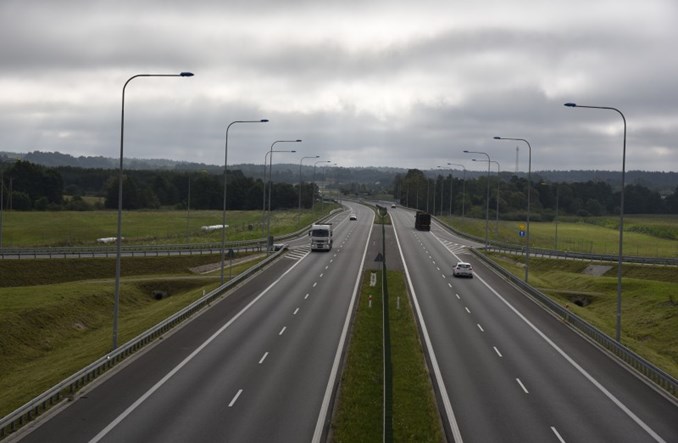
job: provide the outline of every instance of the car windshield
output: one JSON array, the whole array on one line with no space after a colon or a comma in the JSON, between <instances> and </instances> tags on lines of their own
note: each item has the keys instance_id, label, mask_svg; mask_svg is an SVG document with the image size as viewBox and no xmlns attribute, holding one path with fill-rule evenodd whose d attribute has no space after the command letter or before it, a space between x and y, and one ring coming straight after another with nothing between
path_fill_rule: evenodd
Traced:
<instances>
[{"instance_id":1,"label":"car windshield","mask_svg":"<svg viewBox=\"0 0 678 443\"><path fill-rule=\"evenodd\" d=\"M470 265L468 264L458 264L457 267L462 268L470 268Z\"/></svg>"},{"instance_id":2,"label":"car windshield","mask_svg":"<svg viewBox=\"0 0 678 443\"><path fill-rule=\"evenodd\" d=\"M314 229L312 230L311 231L311 236L316 237L328 237L328 234L329 236L328 230L322 229Z\"/></svg>"}]
</instances>

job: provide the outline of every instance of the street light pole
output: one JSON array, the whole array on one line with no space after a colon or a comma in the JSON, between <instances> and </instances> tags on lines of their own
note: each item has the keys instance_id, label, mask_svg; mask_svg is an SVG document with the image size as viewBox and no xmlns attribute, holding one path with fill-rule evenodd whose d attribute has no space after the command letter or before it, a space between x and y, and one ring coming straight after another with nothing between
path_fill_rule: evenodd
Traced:
<instances>
[{"instance_id":1,"label":"street light pole","mask_svg":"<svg viewBox=\"0 0 678 443\"><path fill-rule=\"evenodd\" d=\"M486 212L485 245L486 249L489 245L489 204L490 188L489 184L490 178L490 165L491 159L488 153L478 151L474 151L464 150L463 153L477 154L486 155L488 164L487 175L487 184L486 207Z\"/></svg>"},{"instance_id":2,"label":"street light pole","mask_svg":"<svg viewBox=\"0 0 678 443\"><path fill-rule=\"evenodd\" d=\"M301 193L302 185L302 163L304 159L317 158L321 157L318 155L314 156L305 156L300 159L299 172L299 195L298 222L301 214L301 197L302 191Z\"/></svg>"},{"instance_id":3,"label":"street light pole","mask_svg":"<svg viewBox=\"0 0 678 443\"><path fill-rule=\"evenodd\" d=\"M498 169L497 176L497 184L496 205L496 209L495 232L495 236L498 241L498 232L499 210L499 206L500 184L500 163L497 161L492 160L490 163L495 163ZM479 161L476 159L472 159L472 161ZM481 160L484 161L486 160Z\"/></svg>"},{"instance_id":4,"label":"street light pole","mask_svg":"<svg viewBox=\"0 0 678 443\"><path fill-rule=\"evenodd\" d=\"M462 192L462 218L466 217L465 216L465 187L466 169L464 165L460 164L452 163L448 163L448 165L461 167L463 170Z\"/></svg>"},{"instance_id":5,"label":"street light pole","mask_svg":"<svg viewBox=\"0 0 678 443\"><path fill-rule=\"evenodd\" d=\"M594 106L578 105L574 103L565 103L564 106L571 107L610 110L617 112L621 116L623 123L623 143L622 160L621 183L620 208L619 238L618 251L617 286L617 299L616 328L615 337L617 342L621 342L621 323L622 313L621 309L622 299L622 274L623 252L623 238L624 216L624 199L625 177L626 147L627 122L623 113L618 108L603 106Z\"/></svg>"},{"instance_id":6,"label":"street light pole","mask_svg":"<svg viewBox=\"0 0 678 443\"><path fill-rule=\"evenodd\" d=\"M140 77L192 77L194 74L190 72L182 72L178 74L138 74L131 77L124 83L122 91L121 121L119 167L118 174L118 202L117 225L116 250L116 267L114 297L113 330L113 338L112 340L113 350L117 349L120 290L121 258L122 224L123 168L124 137L125 93L127 85L134 79Z\"/></svg>"},{"instance_id":7,"label":"street light pole","mask_svg":"<svg viewBox=\"0 0 678 443\"><path fill-rule=\"evenodd\" d=\"M267 230L267 253L269 253L272 245L270 238L271 205L272 185L272 156L274 151L273 148L275 144L280 143L298 143L302 142L301 138L296 140L278 140L273 142L270 148L269 153L270 156L269 161L269 180L268 207ZM289 152L297 152L293 150Z\"/></svg>"},{"instance_id":8,"label":"street light pole","mask_svg":"<svg viewBox=\"0 0 678 443\"><path fill-rule=\"evenodd\" d=\"M312 210L314 209L315 195L315 186L316 168L317 164L322 163L331 163L331 160L325 160L323 161L317 161L314 163L313 174L313 186L312 195L313 193L312 202Z\"/></svg>"},{"instance_id":9,"label":"street light pole","mask_svg":"<svg viewBox=\"0 0 678 443\"><path fill-rule=\"evenodd\" d=\"M223 200L222 223L221 267L220 284L223 285L224 283L225 251L226 227L226 217L227 195L227 169L228 147L228 136L231 125L242 123L265 123L269 121L268 119L261 119L259 120L237 120L230 123L226 128L225 141L225 154L223 180L224 181Z\"/></svg>"},{"instance_id":10,"label":"street light pole","mask_svg":"<svg viewBox=\"0 0 678 443\"><path fill-rule=\"evenodd\" d=\"M526 140L521 138L512 138L496 136L495 135L494 139L499 140L506 140L521 141L526 143L528 147L528 178L527 201L527 216L526 229L527 227L526 236L526 251L525 274L525 282L528 283L529 268L530 246L530 215L531 193L531 147L530 143Z\"/></svg>"}]
</instances>

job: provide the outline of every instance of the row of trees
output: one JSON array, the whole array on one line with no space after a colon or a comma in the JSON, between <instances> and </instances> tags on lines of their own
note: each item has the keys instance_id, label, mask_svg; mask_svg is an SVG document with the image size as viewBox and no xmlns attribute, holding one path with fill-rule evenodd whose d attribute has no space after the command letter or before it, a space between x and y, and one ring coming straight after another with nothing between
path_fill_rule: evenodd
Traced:
<instances>
[{"instance_id":1,"label":"row of trees","mask_svg":"<svg viewBox=\"0 0 678 443\"><path fill-rule=\"evenodd\" d=\"M50 168L23 161L0 164L1 186L4 209L29 210L61 209L84 210L95 208L81 197L85 195L96 195L105 198L101 208L118 208L118 186L117 171L110 169L85 169L73 167ZM123 208L128 209L151 209L163 207L202 209L221 209L223 205L223 175L205 171L141 170L129 170L125 173L123 187ZM418 169L411 169L405 174L396 174L394 184L394 198L401 204L439 214L453 214L484 218L488 178L484 176L465 180L461 173L430 177ZM620 193L605 182L591 181L577 183L547 182L534 173L531 185L531 218L549 220L558 213L562 215L593 216L619 213ZM526 214L528 181L525 177L504 173L489 177L490 197L489 207L493 217L498 207L500 217L506 219L524 219ZM678 188L666 197L642 185L634 184L625 188L625 212L631 214L678 213ZM236 210L250 210L263 208L264 181L247 176L241 170L229 170L227 207ZM271 201L272 209L295 208L299 203L299 185L275 180ZM353 182L342 182L334 178L334 186L344 194L367 195L375 191L373 187ZM320 191L314 183L301 183L301 205L308 209Z\"/></svg>"},{"instance_id":2,"label":"row of trees","mask_svg":"<svg viewBox=\"0 0 678 443\"><path fill-rule=\"evenodd\" d=\"M62 168L48 168L22 161L17 161L4 170L2 180L5 209L25 210L64 209L86 210L97 208L81 199L85 195L96 195L105 197L102 208L118 208L118 178L116 170L82 169L70 167ZM171 207L183 209L189 206L193 209L221 209L223 205L223 176L205 172L165 171L148 171L132 170L125 173L123 180L123 209L154 209L162 207ZM228 170L227 207L234 210L247 210L263 208L264 181L244 176L240 170ZM299 204L299 184L274 183L272 187L271 209L296 208ZM311 183L301 183L301 205L305 208L311 207L314 195L318 195L318 187ZM64 194L71 196L68 200L63 199Z\"/></svg>"},{"instance_id":3,"label":"row of trees","mask_svg":"<svg viewBox=\"0 0 678 443\"><path fill-rule=\"evenodd\" d=\"M488 178L484 177L468 180L458 177L438 175L430 179L419 169L411 169L404 175L397 175L394 184L394 198L401 204L437 214L454 214L480 218L484 217L487 201ZM597 216L619 213L620 193L604 182L560 183L545 182L539 176L533 176L530 190L531 218L537 220L552 220L556 215ZM494 175L489 178L490 201L488 205L493 218L498 208L500 218L518 220L526 218L528 179L503 173L501 176ZM663 198L659 193L641 185L627 185L625 189L625 213L634 214L678 214L678 186L671 195Z\"/></svg>"}]
</instances>

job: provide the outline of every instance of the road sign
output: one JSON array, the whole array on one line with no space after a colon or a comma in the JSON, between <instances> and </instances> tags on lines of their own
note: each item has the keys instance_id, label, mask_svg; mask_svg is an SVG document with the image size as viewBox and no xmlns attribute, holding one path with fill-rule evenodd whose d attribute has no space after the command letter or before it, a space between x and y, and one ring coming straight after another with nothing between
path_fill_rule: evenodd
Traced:
<instances>
[{"instance_id":1,"label":"road sign","mask_svg":"<svg viewBox=\"0 0 678 443\"><path fill-rule=\"evenodd\" d=\"M519 227L520 231L525 231L526 229L526 225L524 223L520 223L522 224L519 224Z\"/></svg>"},{"instance_id":2,"label":"road sign","mask_svg":"<svg viewBox=\"0 0 678 443\"><path fill-rule=\"evenodd\" d=\"M519 232L519 236L522 238L526 236L526 232L524 230L520 230Z\"/></svg>"}]
</instances>

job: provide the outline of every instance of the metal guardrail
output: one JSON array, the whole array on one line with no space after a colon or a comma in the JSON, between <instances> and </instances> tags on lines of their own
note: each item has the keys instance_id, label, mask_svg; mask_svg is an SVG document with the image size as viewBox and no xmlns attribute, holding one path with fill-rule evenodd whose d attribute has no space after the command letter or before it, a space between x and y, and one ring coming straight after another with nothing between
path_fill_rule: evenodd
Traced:
<instances>
[{"instance_id":1,"label":"metal guardrail","mask_svg":"<svg viewBox=\"0 0 678 443\"><path fill-rule=\"evenodd\" d=\"M245 271L170 317L123 345L114 351L102 357L56 385L0 420L0 438L4 438L66 398L71 400L80 389L140 349L207 306L229 289L237 285L257 272L284 253L285 249L283 248L268 257L258 264Z\"/></svg>"},{"instance_id":2,"label":"metal guardrail","mask_svg":"<svg viewBox=\"0 0 678 443\"><path fill-rule=\"evenodd\" d=\"M678 398L678 380L609 336L569 310L557 303L551 298L512 274L484 255L475 250L470 249L476 256L496 270L514 284L537 300L546 308L596 343L620 359L650 381L674 397Z\"/></svg>"}]
</instances>

